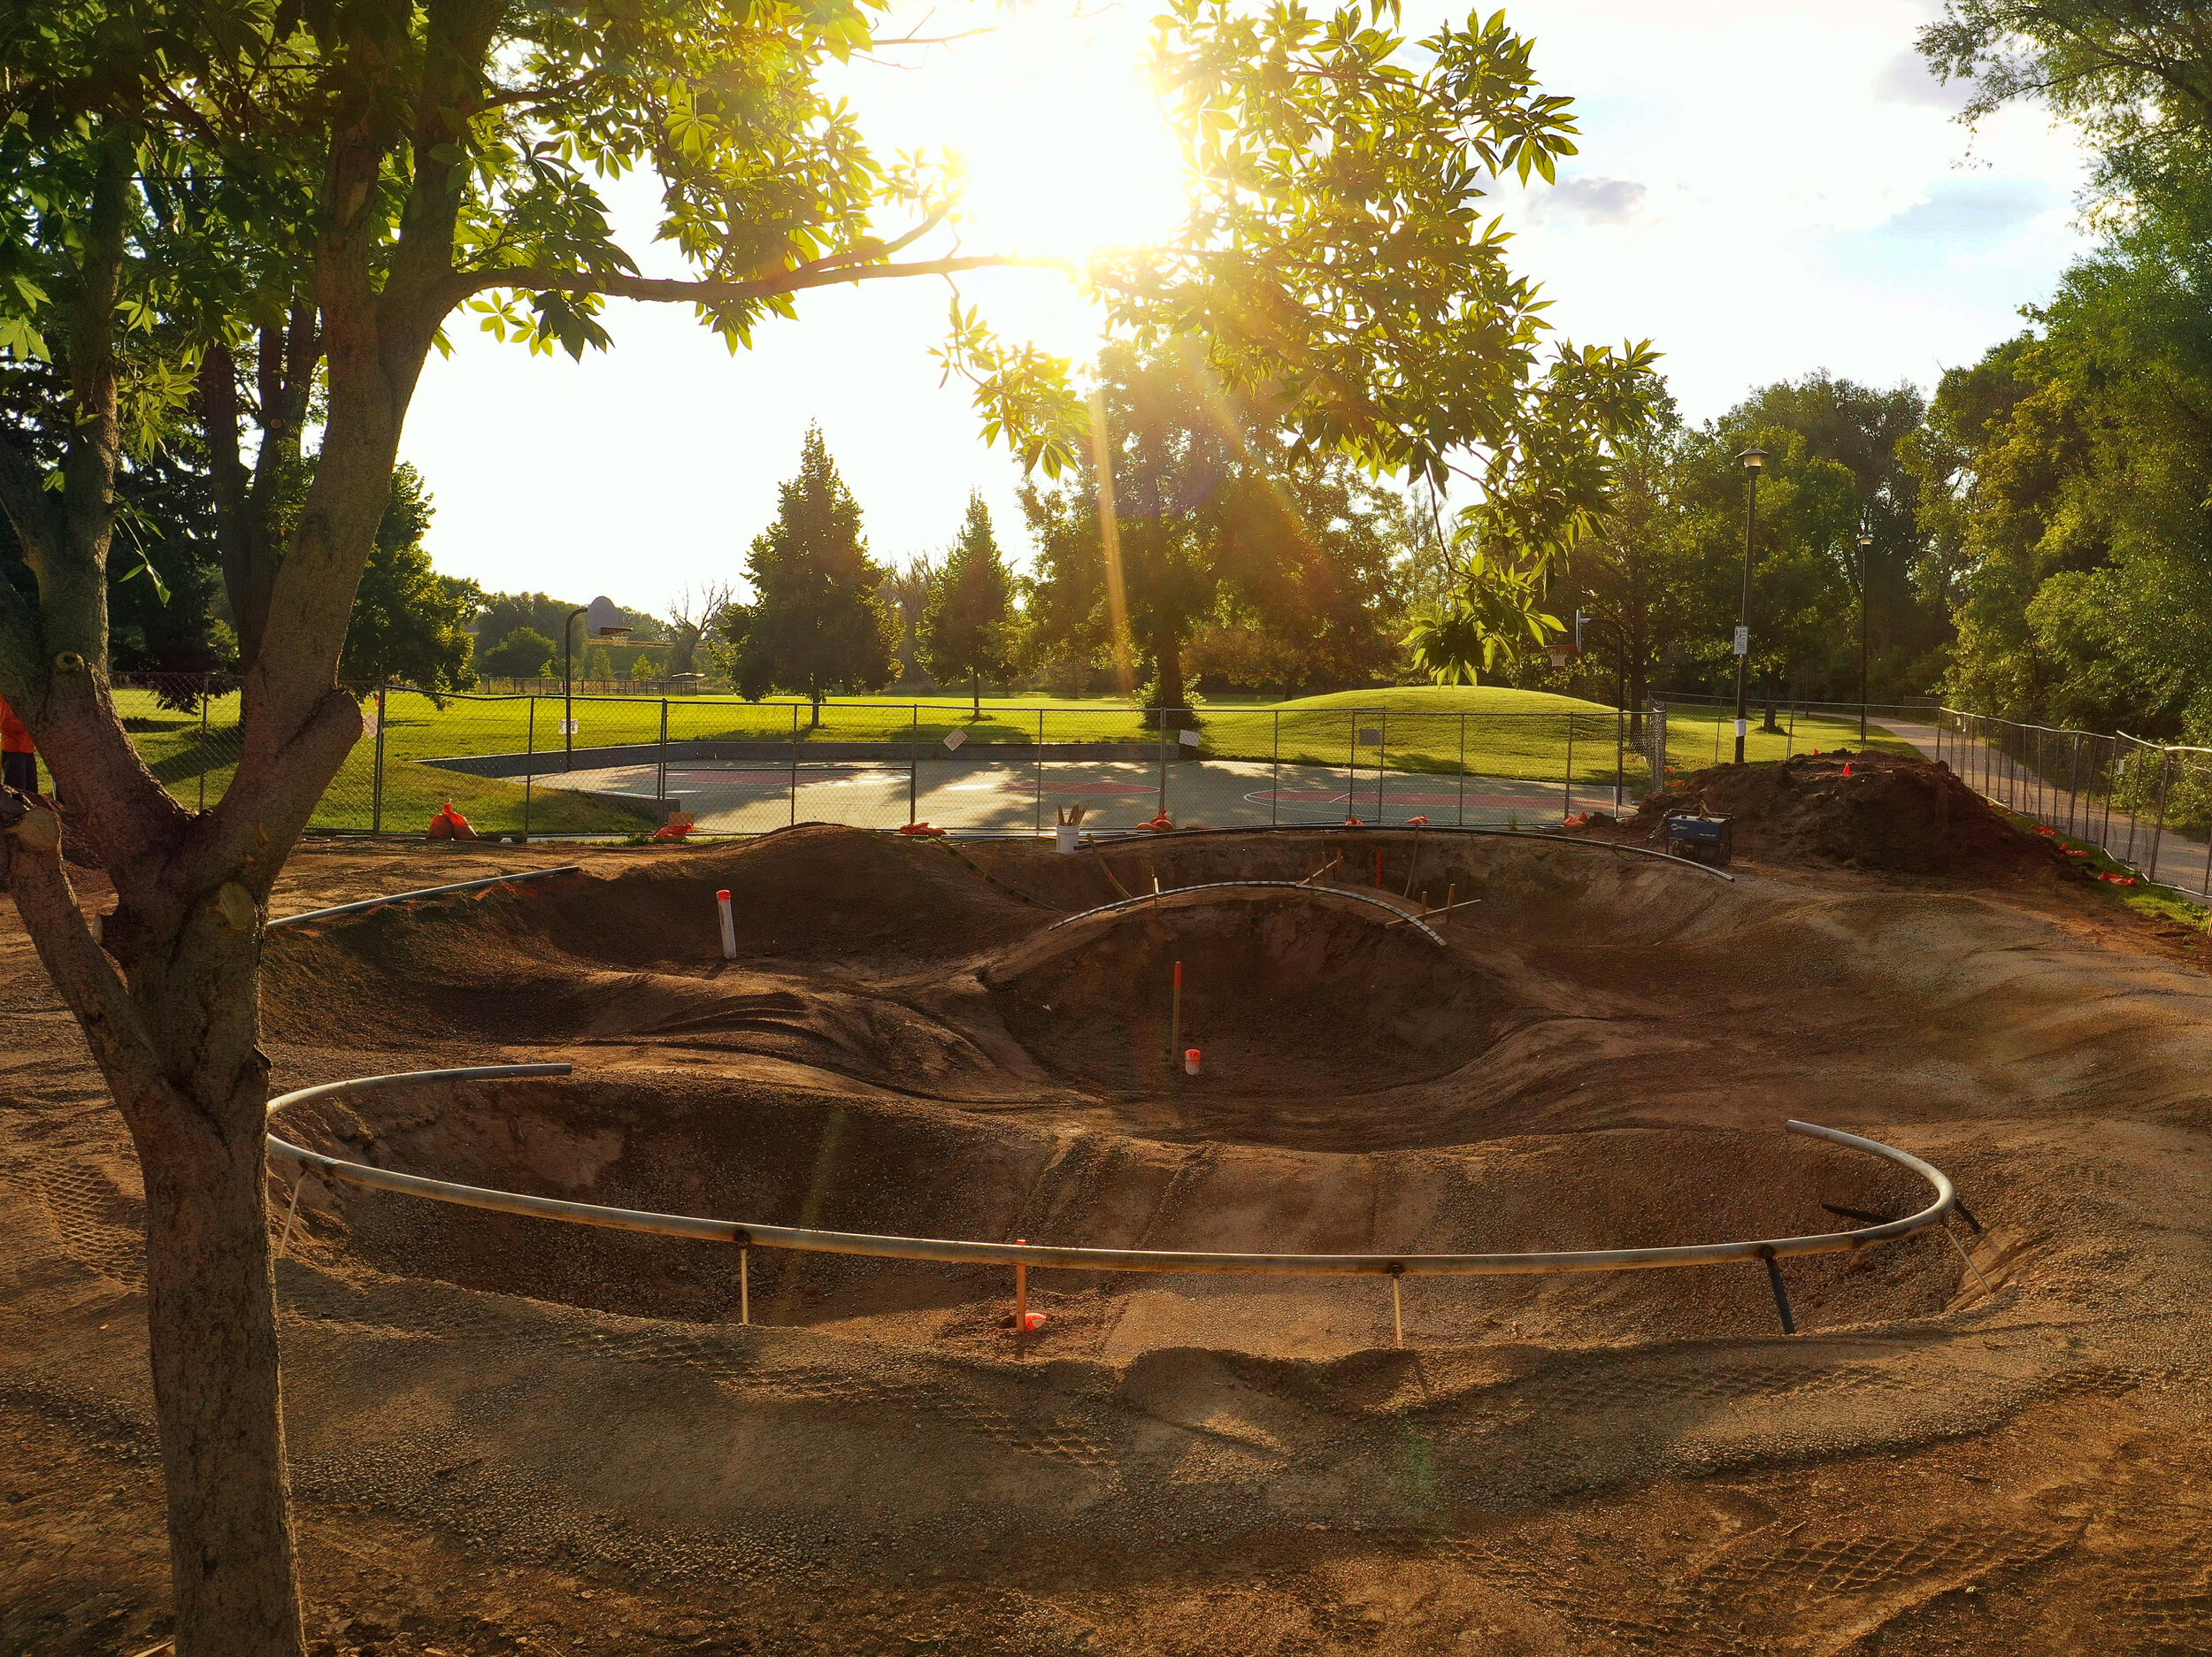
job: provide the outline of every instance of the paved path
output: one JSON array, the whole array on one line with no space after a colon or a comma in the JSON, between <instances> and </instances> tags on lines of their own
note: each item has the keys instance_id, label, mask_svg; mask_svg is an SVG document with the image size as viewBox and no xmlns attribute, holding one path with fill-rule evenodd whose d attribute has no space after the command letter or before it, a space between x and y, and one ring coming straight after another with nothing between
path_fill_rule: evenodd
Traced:
<instances>
[{"instance_id":1,"label":"paved path","mask_svg":"<svg viewBox=\"0 0 2212 1657\"><path fill-rule=\"evenodd\" d=\"M1048 831L1060 807L1083 803L1087 826L1107 830L1139 828L1158 811L1162 795L1161 767L1139 762L1010 760L981 756L923 760L913 766L835 763L774 767L742 763L672 764L665 772L665 794L710 832L757 832L792 821L823 821L883 829L920 820L953 830ZM1538 781L1484 775L1458 776L1310 766L1230 761L1183 761L1165 766L1166 804L1171 819L1183 827L1340 824L1351 814L1367 823L1402 825L1420 815L1440 825L1540 827L1581 811L1615 809L1612 786ZM536 775L535 785L651 801L661 783L657 766L641 765Z\"/></svg>"}]
</instances>

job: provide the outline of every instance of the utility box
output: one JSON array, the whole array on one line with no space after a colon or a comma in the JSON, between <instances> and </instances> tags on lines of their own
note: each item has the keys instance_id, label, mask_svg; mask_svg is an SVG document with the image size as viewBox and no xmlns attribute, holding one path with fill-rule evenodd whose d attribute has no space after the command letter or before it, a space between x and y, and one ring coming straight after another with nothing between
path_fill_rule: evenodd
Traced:
<instances>
[{"instance_id":1,"label":"utility box","mask_svg":"<svg viewBox=\"0 0 2212 1657\"><path fill-rule=\"evenodd\" d=\"M1732 825L1729 818L1698 815L1683 814L1668 817L1663 825L1667 850L1674 855L1717 868L1727 867L1732 854Z\"/></svg>"}]
</instances>

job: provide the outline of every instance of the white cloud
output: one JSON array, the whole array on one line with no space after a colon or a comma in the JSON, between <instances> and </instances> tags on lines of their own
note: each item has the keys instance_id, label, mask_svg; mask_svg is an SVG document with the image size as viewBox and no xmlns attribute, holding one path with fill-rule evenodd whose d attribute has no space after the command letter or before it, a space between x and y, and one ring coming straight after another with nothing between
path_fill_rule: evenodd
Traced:
<instances>
[{"instance_id":1,"label":"white cloud","mask_svg":"<svg viewBox=\"0 0 2212 1657\"><path fill-rule=\"evenodd\" d=\"M1887 60L1877 73L1873 85L1878 101L1934 108L1952 116L1963 110L1977 90L1970 80L1939 80L1917 50L1908 47Z\"/></svg>"},{"instance_id":2,"label":"white cloud","mask_svg":"<svg viewBox=\"0 0 2212 1657\"><path fill-rule=\"evenodd\" d=\"M1537 196L1528 210L1532 219L1544 222L1580 224L1594 226L1626 225L1640 213L1647 193L1646 186L1633 180L1601 177L1567 179Z\"/></svg>"}]
</instances>

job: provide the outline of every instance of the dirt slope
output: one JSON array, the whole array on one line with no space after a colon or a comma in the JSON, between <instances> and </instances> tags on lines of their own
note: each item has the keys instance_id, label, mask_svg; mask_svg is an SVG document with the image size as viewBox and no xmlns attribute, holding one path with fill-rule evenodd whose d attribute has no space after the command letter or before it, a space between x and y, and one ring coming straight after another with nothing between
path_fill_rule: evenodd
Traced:
<instances>
[{"instance_id":1,"label":"dirt slope","mask_svg":"<svg viewBox=\"0 0 2212 1657\"><path fill-rule=\"evenodd\" d=\"M1909 1177L1779 1131L1788 1115L1870 1132L1949 1169L1982 1228L1870 1254L1789 1264L1801 1335L1784 1338L1757 1270L1409 1282L1397 1351L1387 1290L1371 1281L1037 1273L1047 1330L1017 1347L1002 1273L754 1251L745 1328L730 1251L311 1186L280 1279L293 1459L317 1651L366 1653L1854 1653L2212 1650L2212 1549L2202 1500L2212 1173L2200 1080L2212 1056L2212 986L2186 948L2045 879L1921 766L1861 779L1856 760L1719 797L1760 850L1736 884L1603 845L1397 833L1175 836L1059 857L1032 845L949 847L811 827L714 851L584 854L584 878L273 933L266 1009L280 1080L558 1056L572 1078L359 1096L290 1113L288 1132L362 1160L512 1189L768 1224L1151 1247L1426 1252L1616 1247L1832 1229L1921 1201ZM0 1651L135 1653L159 1638L163 1573L140 1330L136 1170L19 932L0 924ZM280 909L573 855L509 848L303 853ZM1164 899L1049 928L1128 892L1316 874L1391 907L1279 891ZM1168 1068L1165 1012L1176 960L1201 1078ZM1471 901L1432 940L1394 917L1448 891ZM711 894L738 894L740 959L721 959Z\"/></svg>"}]
</instances>

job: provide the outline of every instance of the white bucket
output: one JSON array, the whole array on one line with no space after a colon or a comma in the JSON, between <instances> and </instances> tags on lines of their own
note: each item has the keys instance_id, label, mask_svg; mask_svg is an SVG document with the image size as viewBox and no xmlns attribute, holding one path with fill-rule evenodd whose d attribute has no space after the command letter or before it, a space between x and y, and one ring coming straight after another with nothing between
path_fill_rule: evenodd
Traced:
<instances>
[{"instance_id":1,"label":"white bucket","mask_svg":"<svg viewBox=\"0 0 2212 1657\"><path fill-rule=\"evenodd\" d=\"M1056 825L1056 849L1059 855L1071 855L1076 853L1080 846L1080 826L1076 825Z\"/></svg>"}]
</instances>

